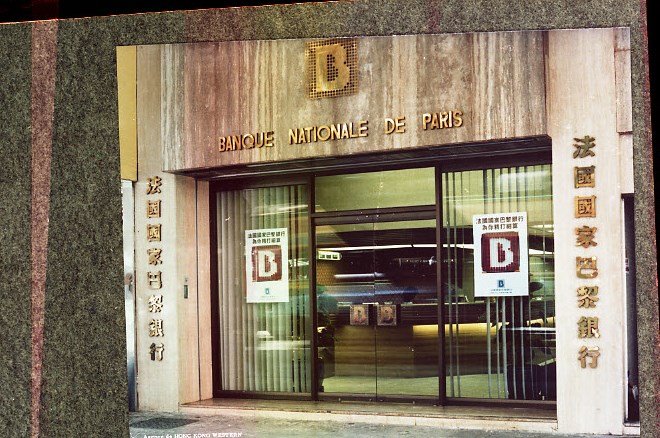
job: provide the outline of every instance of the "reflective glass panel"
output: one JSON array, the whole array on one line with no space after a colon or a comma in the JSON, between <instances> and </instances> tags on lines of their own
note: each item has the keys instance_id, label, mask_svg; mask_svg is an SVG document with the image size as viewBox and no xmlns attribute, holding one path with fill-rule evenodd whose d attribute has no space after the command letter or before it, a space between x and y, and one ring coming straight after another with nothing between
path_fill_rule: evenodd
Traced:
<instances>
[{"instance_id":1,"label":"reflective glass panel","mask_svg":"<svg viewBox=\"0 0 660 438\"><path fill-rule=\"evenodd\" d=\"M551 165L540 165L448 173L443 174L443 239L442 260L447 266L443 281L446 314L445 321L445 337L446 389L448 397L498 398L526 400L556 400L556 382L554 253ZM475 289L475 269L481 272L482 266L475 266L473 230L473 216L494 213L506 215L513 212L525 212L527 218L528 252L519 256L528 258L529 278L524 296L477 296ZM500 223L489 224L496 231L502 229ZM500 248L494 257L504 257L504 249Z\"/></svg>"},{"instance_id":2,"label":"reflective glass panel","mask_svg":"<svg viewBox=\"0 0 660 438\"><path fill-rule=\"evenodd\" d=\"M364 209L414 206L435 204L435 177L434 168L420 168L377 172L346 174L320 177L316 177L315 202L315 212L324 212Z\"/></svg>"},{"instance_id":3,"label":"reflective glass panel","mask_svg":"<svg viewBox=\"0 0 660 438\"><path fill-rule=\"evenodd\" d=\"M307 195L305 186L281 186L223 192L217 193L218 287L219 295L220 361L223 390L311 393L311 329L309 285L309 238Z\"/></svg>"},{"instance_id":4,"label":"reflective glass panel","mask_svg":"<svg viewBox=\"0 0 660 438\"><path fill-rule=\"evenodd\" d=\"M325 393L348 393L371 397L405 395L438 396L438 337L436 233L435 220L317 226L316 233L318 254L316 263L320 386Z\"/></svg>"}]
</instances>

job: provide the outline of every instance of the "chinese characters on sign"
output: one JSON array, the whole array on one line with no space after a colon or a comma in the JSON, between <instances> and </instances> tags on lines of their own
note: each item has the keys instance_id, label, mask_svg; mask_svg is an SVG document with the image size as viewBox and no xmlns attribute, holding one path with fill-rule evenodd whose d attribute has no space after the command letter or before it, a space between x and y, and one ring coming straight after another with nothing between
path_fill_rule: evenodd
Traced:
<instances>
[{"instance_id":1,"label":"chinese characters on sign","mask_svg":"<svg viewBox=\"0 0 660 438\"><path fill-rule=\"evenodd\" d=\"M161 219L161 199L148 199L146 205L146 219ZM147 282L149 289L155 290L159 290L163 287L162 276L162 271L157 270L147 271ZM164 337L163 322L162 318L152 317L148 323L149 337ZM146 237L148 242L161 242L161 223L147 223ZM151 295L148 300L147 304L149 312L153 314L160 314L163 309L163 294L159 295ZM162 264L162 248L152 247L147 249L147 261L150 266L157 266ZM146 194L150 196L161 194L162 180L159 176L148 178ZM160 344L152 343L149 348L150 359L153 361L162 361L165 348L162 342Z\"/></svg>"},{"instance_id":2,"label":"chinese characters on sign","mask_svg":"<svg viewBox=\"0 0 660 438\"><path fill-rule=\"evenodd\" d=\"M585 197L575 196L575 215L577 218L586 217L596 217L596 196L591 196Z\"/></svg>"},{"instance_id":3,"label":"chinese characters on sign","mask_svg":"<svg viewBox=\"0 0 660 438\"><path fill-rule=\"evenodd\" d=\"M580 228L576 228L575 233L577 236L576 241L576 245L586 248L590 246L598 246L594 239L597 228L595 227L589 227L585 225Z\"/></svg>"},{"instance_id":4,"label":"chinese characters on sign","mask_svg":"<svg viewBox=\"0 0 660 438\"><path fill-rule=\"evenodd\" d=\"M289 302L289 282L288 231L287 227L268 229L246 230L245 235L246 243L245 262L246 260L247 303Z\"/></svg>"},{"instance_id":5,"label":"chinese characters on sign","mask_svg":"<svg viewBox=\"0 0 660 438\"><path fill-rule=\"evenodd\" d=\"M150 323L149 324L149 336L152 337L160 337L164 336L163 331L163 323L162 319L151 319Z\"/></svg>"},{"instance_id":6,"label":"chinese characters on sign","mask_svg":"<svg viewBox=\"0 0 660 438\"><path fill-rule=\"evenodd\" d=\"M148 256L148 263L151 265L157 265L162 263L161 256L162 250L157 248L150 248L147 250Z\"/></svg>"},{"instance_id":7,"label":"chinese characters on sign","mask_svg":"<svg viewBox=\"0 0 660 438\"><path fill-rule=\"evenodd\" d=\"M159 313L162 311L163 303L163 296L161 295L153 295L149 298L148 302L148 306L149 312L154 313Z\"/></svg>"},{"instance_id":8,"label":"chinese characters on sign","mask_svg":"<svg viewBox=\"0 0 660 438\"><path fill-rule=\"evenodd\" d=\"M159 218L161 217L160 210L161 202L160 200L157 200L153 201L147 201L147 218Z\"/></svg>"},{"instance_id":9,"label":"chinese characters on sign","mask_svg":"<svg viewBox=\"0 0 660 438\"><path fill-rule=\"evenodd\" d=\"M596 180L595 165L588 166L575 166L573 174L574 188L578 190L578 194L574 198L574 216L579 219L596 217L596 196L592 193L583 193L583 190L594 189ZM581 255L576 256L576 276L580 279L590 280L596 278L599 274L596 257L588 254L589 249L598 245L596 238L597 228L586 224L575 229L575 247L581 247L580 251ZM595 316L581 316L577 322L577 334L579 339L600 339L599 324L599 318ZM583 310L595 308L598 300L598 285L582 285L577 288L577 306ZM581 159L596 156L596 145L594 137L587 135L581 138L574 138L574 144L573 159ZM582 345L578 352L578 358L581 368L597 368L600 354L599 347Z\"/></svg>"},{"instance_id":10,"label":"chinese characters on sign","mask_svg":"<svg viewBox=\"0 0 660 438\"><path fill-rule=\"evenodd\" d=\"M595 187L595 166L591 166L587 167L574 167L574 180L575 188L588 187Z\"/></svg>"},{"instance_id":11,"label":"chinese characters on sign","mask_svg":"<svg viewBox=\"0 0 660 438\"><path fill-rule=\"evenodd\" d=\"M592 337L599 338L600 336L598 329L598 317L584 317L584 316L579 319L578 324L578 338L590 338Z\"/></svg>"},{"instance_id":12,"label":"chinese characters on sign","mask_svg":"<svg viewBox=\"0 0 660 438\"><path fill-rule=\"evenodd\" d=\"M597 259L596 257L581 257L577 256L576 259L576 274L578 278L586 279L590 278L594 278L598 276Z\"/></svg>"},{"instance_id":13,"label":"chinese characters on sign","mask_svg":"<svg viewBox=\"0 0 660 438\"><path fill-rule=\"evenodd\" d=\"M153 343L150 346L149 354L150 352L151 360L153 361L157 360L162 361L163 358L164 346L161 342L160 344Z\"/></svg>"},{"instance_id":14,"label":"chinese characters on sign","mask_svg":"<svg viewBox=\"0 0 660 438\"><path fill-rule=\"evenodd\" d=\"M576 149L573 154L573 158L583 158L591 156L595 156L595 153L592 149L596 146L595 142L595 138L587 135L582 138L574 138L575 143L573 145Z\"/></svg>"},{"instance_id":15,"label":"chinese characters on sign","mask_svg":"<svg viewBox=\"0 0 660 438\"><path fill-rule=\"evenodd\" d=\"M157 242L161 241L161 224L147 224L147 240L150 242Z\"/></svg>"},{"instance_id":16,"label":"chinese characters on sign","mask_svg":"<svg viewBox=\"0 0 660 438\"><path fill-rule=\"evenodd\" d=\"M581 368L586 368L587 364L587 358L591 359L589 366L591 368L597 368L598 362L598 357L600 356L599 347L590 347L582 346L578 353L578 359L580 362Z\"/></svg>"},{"instance_id":17,"label":"chinese characters on sign","mask_svg":"<svg viewBox=\"0 0 660 438\"><path fill-rule=\"evenodd\" d=\"M578 303L578 307L587 308L596 308L596 302L600 299L596 296L598 293L598 286L582 286L577 289Z\"/></svg>"},{"instance_id":18,"label":"chinese characters on sign","mask_svg":"<svg viewBox=\"0 0 660 438\"><path fill-rule=\"evenodd\" d=\"M162 180L160 177L156 176L151 178L147 178L148 182L147 185L147 190L146 195L160 194L161 192Z\"/></svg>"},{"instance_id":19,"label":"chinese characters on sign","mask_svg":"<svg viewBox=\"0 0 660 438\"><path fill-rule=\"evenodd\" d=\"M149 272L147 273L148 277L148 284L151 289L161 289L162 285L161 275L161 271L157 271L153 272Z\"/></svg>"},{"instance_id":20,"label":"chinese characters on sign","mask_svg":"<svg viewBox=\"0 0 660 438\"><path fill-rule=\"evenodd\" d=\"M473 215L473 228L475 267L474 271L475 283L475 296L483 297L492 296L527 296L529 292L527 220L527 212L504 213Z\"/></svg>"}]
</instances>

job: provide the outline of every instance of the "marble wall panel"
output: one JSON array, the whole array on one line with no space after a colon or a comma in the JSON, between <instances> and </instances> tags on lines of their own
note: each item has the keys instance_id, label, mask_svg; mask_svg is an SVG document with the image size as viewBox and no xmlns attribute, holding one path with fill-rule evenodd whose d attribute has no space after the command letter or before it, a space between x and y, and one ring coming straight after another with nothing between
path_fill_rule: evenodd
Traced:
<instances>
[{"instance_id":1,"label":"marble wall panel","mask_svg":"<svg viewBox=\"0 0 660 438\"><path fill-rule=\"evenodd\" d=\"M174 171L315 157L340 156L389 150L545 134L543 34L539 32L519 33L503 33L377 37L357 38L358 89L354 95L311 99L306 92L305 44L311 40L273 40L172 45L164 48L163 75L166 81L162 110L164 114L163 130L179 134L165 140L165 170ZM290 139L291 131L299 135L301 129L351 123L349 138L324 141ZM272 132L273 146L221 152L220 137L256 135ZM444 112L454 113L456 120L453 126L434 126L434 116ZM400 133L388 133L387 118L401 120ZM184 101L185 114L173 108Z\"/></svg>"}]
</instances>

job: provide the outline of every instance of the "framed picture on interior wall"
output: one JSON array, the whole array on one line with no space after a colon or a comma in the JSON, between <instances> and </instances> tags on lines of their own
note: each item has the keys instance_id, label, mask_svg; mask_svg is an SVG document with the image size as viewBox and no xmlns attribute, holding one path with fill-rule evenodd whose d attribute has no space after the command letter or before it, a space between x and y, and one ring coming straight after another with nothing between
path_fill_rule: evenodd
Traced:
<instances>
[{"instance_id":1,"label":"framed picture on interior wall","mask_svg":"<svg viewBox=\"0 0 660 438\"><path fill-rule=\"evenodd\" d=\"M377 310L377 324L380 326L397 326L397 306L394 304L384 304L382 305L378 305Z\"/></svg>"},{"instance_id":2,"label":"framed picture on interior wall","mask_svg":"<svg viewBox=\"0 0 660 438\"><path fill-rule=\"evenodd\" d=\"M355 304L350 306L350 325L361 326L369 326L369 304Z\"/></svg>"}]
</instances>

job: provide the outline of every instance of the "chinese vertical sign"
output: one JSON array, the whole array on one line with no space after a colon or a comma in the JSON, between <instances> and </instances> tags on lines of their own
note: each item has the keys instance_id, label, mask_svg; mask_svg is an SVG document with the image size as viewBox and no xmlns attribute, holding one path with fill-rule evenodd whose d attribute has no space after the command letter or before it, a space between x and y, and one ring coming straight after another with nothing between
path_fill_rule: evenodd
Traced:
<instances>
[{"instance_id":1,"label":"chinese vertical sign","mask_svg":"<svg viewBox=\"0 0 660 438\"><path fill-rule=\"evenodd\" d=\"M246 230L245 235L246 243L245 248L247 300L248 303L289 302L288 245L288 230L284 228L274 228L272 229Z\"/></svg>"},{"instance_id":2,"label":"chinese vertical sign","mask_svg":"<svg viewBox=\"0 0 660 438\"><path fill-rule=\"evenodd\" d=\"M494 296L525 296L529 294L528 241L527 236L527 212L513 212L507 213L473 215L474 259L475 296L481 297Z\"/></svg>"},{"instance_id":3,"label":"chinese vertical sign","mask_svg":"<svg viewBox=\"0 0 660 438\"><path fill-rule=\"evenodd\" d=\"M151 267L147 274L147 283L149 288L155 292L161 290L163 286L162 277L162 271L157 269L162 263L162 248L156 247L161 241L161 232L162 224L158 222L147 224L146 236L147 240L152 246L147 249L148 263ZM164 337L163 319L159 316L163 308L163 298L162 294L157 295L153 293L148 300L148 311L153 314L148 323L149 337L156 338L160 338ZM146 205L146 219L161 220L161 199L148 199ZM147 186L146 195L150 197L160 195L162 186L162 180L158 175L147 179ZM152 342L149 348L150 359L153 361L162 361L164 353L165 347L162 342Z\"/></svg>"},{"instance_id":4,"label":"chinese vertical sign","mask_svg":"<svg viewBox=\"0 0 660 438\"><path fill-rule=\"evenodd\" d=\"M599 287L592 283L599 273L598 269L597 258L590 253L589 249L598 245L596 238L597 228L584 221L580 227L575 228L575 243L578 253L576 260L575 274L578 279L585 280L585 284L579 286L576 291L577 307L585 311L589 311L597 307ZM597 216L596 197L592 191L595 187L596 181L596 170L594 165L588 166L575 166L573 171L574 187L577 192L574 198L574 218L586 221ZM580 316L577 322L577 337L583 341L600 339L599 322L599 317L589 314ZM582 138L574 138L573 159L579 160L595 156L596 138L586 135ZM600 351L598 346L583 345L579 349L577 358L581 368L597 368Z\"/></svg>"}]
</instances>

